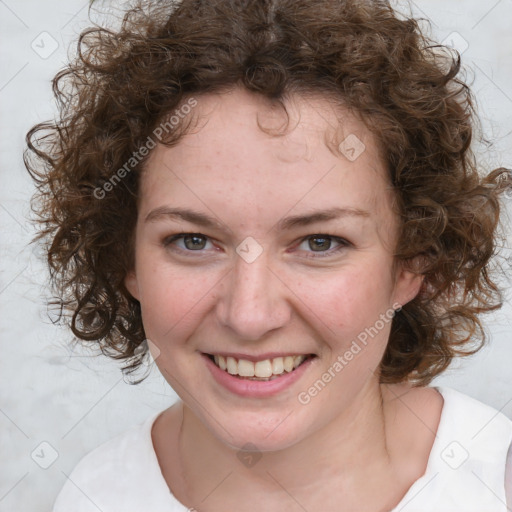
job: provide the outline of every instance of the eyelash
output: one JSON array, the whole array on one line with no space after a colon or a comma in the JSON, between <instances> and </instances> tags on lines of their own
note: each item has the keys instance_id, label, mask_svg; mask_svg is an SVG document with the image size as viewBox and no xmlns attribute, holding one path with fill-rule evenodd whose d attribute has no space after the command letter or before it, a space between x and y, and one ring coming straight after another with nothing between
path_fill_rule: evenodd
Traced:
<instances>
[{"instance_id":1,"label":"eyelash","mask_svg":"<svg viewBox=\"0 0 512 512\"><path fill-rule=\"evenodd\" d=\"M305 241L316 238L319 239L330 239L340 244L339 247L325 251L311 251L315 254L312 256L305 256L308 258L323 258L331 256L352 245L350 242L342 238L326 234L313 234L305 237L300 241L299 246ZM200 233L189 233L183 232L168 237L163 240L162 244L164 248L170 248L172 243L187 236L193 236L203 238L210 241L209 237ZM173 247L171 250L178 252L193 253L195 252L202 253L204 250L197 250L197 251ZM199 255L193 257L201 257Z\"/></svg>"}]
</instances>

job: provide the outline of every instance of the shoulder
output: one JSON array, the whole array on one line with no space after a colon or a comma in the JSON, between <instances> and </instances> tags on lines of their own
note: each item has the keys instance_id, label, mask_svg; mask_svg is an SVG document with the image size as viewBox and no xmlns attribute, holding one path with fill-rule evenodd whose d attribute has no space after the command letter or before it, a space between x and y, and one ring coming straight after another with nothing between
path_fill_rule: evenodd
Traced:
<instances>
[{"instance_id":1,"label":"shoulder","mask_svg":"<svg viewBox=\"0 0 512 512\"><path fill-rule=\"evenodd\" d=\"M151 494L155 488L162 490L162 478L151 440L151 428L156 419L161 413L155 413L142 424L133 427L96 448L83 457L70 474L55 503L53 512L62 512L72 510L76 512L85 512L101 510L105 512L112 512L116 510L135 510L142 505L143 509L148 500L147 488L151 487ZM168 493L168 488L164 484L163 491ZM140 497L145 499L137 505Z\"/></svg>"},{"instance_id":2,"label":"shoulder","mask_svg":"<svg viewBox=\"0 0 512 512\"><path fill-rule=\"evenodd\" d=\"M472 446L485 443L506 448L505 456L512 436L512 420L493 407L452 388L442 386L435 388L442 394L445 404L446 410L440 427L464 438L470 437ZM492 443L493 438L496 442Z\"/></svg>"},{"instance_id":3,"label":"shoulder","mask_svg":"<svg viewBox=\"0 0 512 512\"><path fill-rule=\"evenodd\" d=\"M444 461L448 463L452 453L457 452L460 458L477 461L484 463L495 464L503 472L505 467L506 457L512 438L512 420L493 407L452 388L444 386L437 386L432 388L439 392L443 400L443 406L439 423L436 434L435 448L441 450L439 454Z\"/></svg>"},{"instance_id":4,"label":"shoulder","mask_svg":"<svg viewBox=\"0 0 512 512\"><path fill-rule=\"evenodd\" d=\"M512 440L512 421L498 410L480 401L454 389L445 386L436 388L443 395L444 403L442 415L428 468L430 475L438 475L433 487L438 489L439 495L448 500L450 496L457 496L458 501L463 500L468 510L501 510L505 501L505 473L507 462L507 456Z\"/></svg>"},{"instance_id":5,"label":"shoulder","mask_svg":"<svg viewBox=\"0 0 512 512\"><path fill-rule=\"evenodd\" d=\"M506 475L507 457L512 441L512 421L499 411L480 401L454 389L443 386L420 388L416 391L410 390L405 386L402 393L397 400L405 411L416 418L415 424L422 424L425 420L425 426L431 431L433 442L424 474L411 487L401 502L406 507L397 509L405 511L432 510L463 510L467 512L478 512L484 510L506 512ZM435 397L436 391L442 399L442 407L439 411L439 397ZM406 421L408 416L405 412L398 420ZM434 427L437 413L439 420L437 427Z\"/></svg>"},{"instance_id":6,"label":"shoulder","mask_svg":"<svg viewBox=\"0 0 512 512\"><path fill-rule=\"evenodd\" d=\"M509 508L512 510L512 441L511 443L508 452L507 458L506 469L505 483L506 495L506 502Z\"/></svg>"},{"instance_id":7,"label":"shoulder","mask_svg":"<svg viewBox=\"0 0 512 512\"><path fill-rule=\"evenodd\" d=\"M446 386L411 387L407 384L397 386L387 394L389 399L400 403L402 409L408 411L428 427L432 431L441 436L449 433L458 437L465 438L469 435L471 439L478 443L480 439L488 439L498 434L502 434L505 440L508 436L512 436L512 420L496 409L466 394Z\"/></svg>"}]
</instances>

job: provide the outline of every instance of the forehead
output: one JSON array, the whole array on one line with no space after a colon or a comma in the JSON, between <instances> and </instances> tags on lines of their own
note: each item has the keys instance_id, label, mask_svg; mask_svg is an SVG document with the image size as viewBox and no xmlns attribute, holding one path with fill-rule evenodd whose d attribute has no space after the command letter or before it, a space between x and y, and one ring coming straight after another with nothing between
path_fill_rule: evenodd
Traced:
<instances>
[{"instance_id":1,"label":"forehead","mask_svg":"<svg viewBox=\"0 0 512 512\"><path fill-rule=\"evenodd\" d=\"M323 206L365 207L375 216L382 215L384 209L389 208L390 189L385 168L374 138L362 122L325 96L309 97L294 95L285 101L286 111L265 99L242 89L236 89L228 93L203 95L197 98L197 104L189 115L193 116L192 128L174 147L156 146L147 163L141 185L141 209L146 210L170 202L193 203L197 208L217 210L220 218L229 214L227 198L234 213L240 215L250 207L253 214L263 215L272 213L279 214L292 210L309 210Z\"/></svg>"}]
</instances>

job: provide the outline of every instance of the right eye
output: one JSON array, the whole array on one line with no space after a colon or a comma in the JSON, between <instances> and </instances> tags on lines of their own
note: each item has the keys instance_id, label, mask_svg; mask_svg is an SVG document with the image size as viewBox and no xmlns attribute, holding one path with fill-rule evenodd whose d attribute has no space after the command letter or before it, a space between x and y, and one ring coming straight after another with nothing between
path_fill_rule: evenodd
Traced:
<instances>
[{"instance_id":1,"label":"right eye","mask_svg":"<svg viewBox=\"0 0 512 512\"><path fill-rule=\"evenodd\" d=\"M176 252L183 253L202 252L209 240L208 237L200 233L179 233L165 238L162 243L164 247ZM182 243L177 244L178 240Z\"/></svg>"}]
</instances>

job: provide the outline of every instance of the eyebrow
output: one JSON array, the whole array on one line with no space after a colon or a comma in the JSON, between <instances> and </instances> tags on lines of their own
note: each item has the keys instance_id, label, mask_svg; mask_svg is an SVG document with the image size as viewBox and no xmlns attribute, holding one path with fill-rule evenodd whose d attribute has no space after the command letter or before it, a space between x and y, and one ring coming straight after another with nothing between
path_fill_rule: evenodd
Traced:
<instances>
[{"instance_id":1,"label":"eyebrow","mask_svg":"<svg viewBox=\"0 0 512 512\"><path fill-rule=\"evenodd\" d=\"M287 217L281 220L277 224L277 228L282 231L289 230L295 227L300 227L305 226L319 222L324 222L334 220L345 217L359 217L366 218L370 217L370 212L354 207L335 207L328 209L315 211L311 213ZM153 222L165 218L178 218L203 227L222 229L222 224L213 217L190 209L174 208L163 206L150 211L146 217L144 222Z\"/></svg>"}]
</instances>

